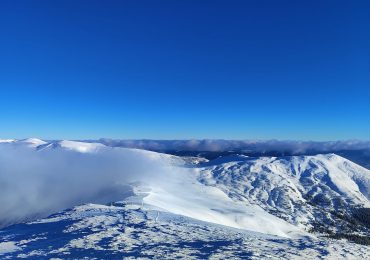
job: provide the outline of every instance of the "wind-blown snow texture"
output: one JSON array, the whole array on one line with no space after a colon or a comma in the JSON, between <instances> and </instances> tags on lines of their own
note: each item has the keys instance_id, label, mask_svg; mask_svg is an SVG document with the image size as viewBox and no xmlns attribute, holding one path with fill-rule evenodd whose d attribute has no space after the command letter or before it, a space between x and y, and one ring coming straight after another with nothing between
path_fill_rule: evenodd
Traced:
<instances>
[{"instance_id":1,"label":"wind-blown snow texture","mask_svg":"<svg viewBox=\"0 0 370 260\"><path fill-rule=\"evenodd\" d=\"M176 256L199 258L213 257L220 258L231 256L243 258L280 258L353 257L357 258L369 256L369 248L343 241L337 241L321 238L316 229L318 225L326 230L342 232L350 228L342 218L338 219L338 212L350 215L356 207L369 208L370 188L370 171L334 154L307 156L253 158L235 155L210 161L199 158L185 158L141 150L107 147L101 144L68 141L46 142L34 138L21 141L7 140L0 143L0 204L0 224L4 227L0 233L0 254L4 257L63 257L80 258L84 256L109 257L142 257L172 258ZM65 211L53 216L24 224L8 225L38 218L64 209L91 202L100 204L88 204ZM365 226L354 231L361 235L370 235ZM108 202L121 201L113 204ZM307 233L313 230L317 233Z\"/></svg>"}]
</instances>

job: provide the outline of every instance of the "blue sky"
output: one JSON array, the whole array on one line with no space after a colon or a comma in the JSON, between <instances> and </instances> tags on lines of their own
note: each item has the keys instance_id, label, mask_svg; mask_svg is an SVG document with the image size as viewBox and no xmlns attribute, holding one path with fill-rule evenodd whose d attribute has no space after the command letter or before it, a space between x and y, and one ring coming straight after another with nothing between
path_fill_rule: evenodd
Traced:
<instances>
[{"instance_id":1,"label":"blue sky","mask_svg":"<svg viewBox=\"0 0 370 260\"><path fill-rule=\"evenodd\" d=\"M311 140L370 139L370 1L121 1L5 1L0 2L0 30L2 37L0 43L0 138L20 138L32 136L48 139L60 138L81 139L106 137L127 139L134 138L173 139L204 138L245 139L292 139Z\"/></svg>"}]
</instances>

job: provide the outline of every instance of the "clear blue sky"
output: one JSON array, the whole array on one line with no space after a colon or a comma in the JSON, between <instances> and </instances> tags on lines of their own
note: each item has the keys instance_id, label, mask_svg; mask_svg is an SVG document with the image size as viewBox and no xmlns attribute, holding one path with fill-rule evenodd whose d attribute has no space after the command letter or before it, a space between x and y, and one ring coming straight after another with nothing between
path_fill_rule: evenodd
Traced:
<instances>
[{"instance_id":1,"label":"clear blue sky","mask_svg":"<svg viewBox=\"0 0 370 260\"><path fill-rule=\"evenodd\" d=\"M286 1L282 0L214 1L77 1L22 1L2 0L0 6L0 138L20 138L34 136L47 139L56 138L80 139L105 137L126 139L135 138L175 139L192 138L336 140L341 139L370 139L370 1Z\"/></svg>"}]
</instances>

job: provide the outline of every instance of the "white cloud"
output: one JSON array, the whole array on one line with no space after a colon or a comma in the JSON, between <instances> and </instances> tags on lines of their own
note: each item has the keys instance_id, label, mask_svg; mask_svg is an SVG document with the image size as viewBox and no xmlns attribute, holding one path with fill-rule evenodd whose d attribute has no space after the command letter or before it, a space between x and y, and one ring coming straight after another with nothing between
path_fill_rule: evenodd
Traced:
<instances>
[{"instance_id":1,"label":"white cloud","mask_svg":"<svg viewBox=\"0 0 370 260\"><path fill-rule=\"evenodd\" d=\"M75 151L58 148L45 149L37 152L32 148L24 146L4 145L0 146L0 226L21 221L27 218L32 218L47 215L54 212L80 204L88 202L105 203L122 199L128 191L127 184L133 181L140 181L151 182L160 181L160 177L165 175L169 165L164 165L165 161L152 159L147 153L138 150L105 148L93 153L80 153ZM162 173L155 176L151 173Z\"/></svg>"}]
</instances>

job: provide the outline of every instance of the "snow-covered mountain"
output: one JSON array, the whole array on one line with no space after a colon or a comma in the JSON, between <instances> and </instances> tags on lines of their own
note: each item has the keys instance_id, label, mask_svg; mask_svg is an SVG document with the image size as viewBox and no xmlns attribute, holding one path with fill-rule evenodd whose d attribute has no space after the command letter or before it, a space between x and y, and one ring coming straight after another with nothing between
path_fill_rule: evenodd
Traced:
<instances>
[{"instance_id":1,"label":"snow-covered mountain","mask_svg":"<svg viewBox=\"0 0 370 260\"><path fill-rule=\"evenodd\" d=\"M364 242L369 234L369 224L366 219L370 205L370 171L334 154L328 154L311 156L267 157L254 158L240 155L226 156L210 161L200 158L182 157L135 149L107 147L101 144L69 141L46 142L36 139L0 142L0 183L6 183L0 194L0 201L4 208L0 210L0 224L4 227L0 233L0 253L5 257L59 257L69 255L73 258L85 256L140 256L164 258L166 252L178 252L179 256L202 258L211 256L224 258L228 256L241 257L301 257L336 256L369 257L369 248L343 241L331 240L322 236L354 238ZM47 218L45 216L67 208L73 208Z\"/></svg>"},{"instance_id":2,"label":"snow-covered mountain","mask_svg":"<svg viewBox=\"0 0 370 260\"><path fill-rule=\"evenodd\" d=\"M202 168L198 180L205 185L218 187L231 198L249 204L258 205L264 209L286 220L290 223L306 228L314 228L318 225L337 231L340 225L334 225L333 221L337 219L338 213L345 214L357 207L368 208L370 196L370 171L334 154L325 155L281 157L283 158L266 157L262 158L250 158L234 157L228 162L214 165L211 160L210 166ZM343 229L343 221L340 221Z\"/></svg>"}]
</instances>

